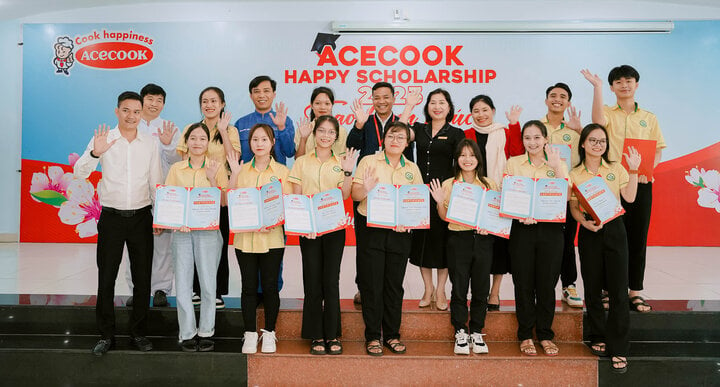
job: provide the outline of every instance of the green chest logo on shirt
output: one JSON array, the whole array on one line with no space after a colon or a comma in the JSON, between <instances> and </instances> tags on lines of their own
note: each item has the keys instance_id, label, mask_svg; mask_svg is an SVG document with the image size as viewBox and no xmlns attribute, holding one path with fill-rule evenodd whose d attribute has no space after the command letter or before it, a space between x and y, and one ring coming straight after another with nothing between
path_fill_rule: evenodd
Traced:
<instances>
[{"instance_id":1,"label":"green chest logo on shirt","mask_svg":"<svg viewBox=\"0 0 720 387\"><path fill-rule=\"evenodd\" d=\"M553 178L551 177L555 177L555 172L551 170L548 170L546 173L547 176Z\"/></svg>"},{"instance_id":2,"label":"green chest logo on shirt","mask_svg":"<svg viewBox=\"0 0 720 387\"><path fill-rule=\"evenodd\" d=\"M337 165L332 167L333 171L338 173L342 171L342 169L338 166Z\"/></svg>"},{"instance_id":3,"label":"green chest logo on shirt","mask_svg":"<svg viewBox=\"0 0 720 387\"><path fill-rule=\"evenodd\" d=\"M562 138L564 140L562 141L569 142L571 140L571 136L568 134L564 134Z\"/></svg>"},{"instance_id":4,"label":"green chest logo on shirt","mask_svg":"<svg viewBox=\"0 0 720 387\"><path fill-rule=\"evenodd\" d=\"M270 179L271 182L275 182L279 181L278 177L276 176L271 176Z\"/></svg>"},{"instance_id":5,"label":"green chest logo on shirt","mask_svg":"<svg viewBox=\"0 0 720 387\"><path fill-rule=\"evenodd\" d=\"M405 176L408 181L412 181L413 179L413 174L410 172L406 172Z\"/></svg>"},{"instance_id":6,"label":"green chest logo on shirt","mask_svg":"<svg viewBox=\"0 0 720 387\"><path fill-rule=\"evenodd\" d=\"M644 120L640 120L639 124L640 124L641 127L647 127L647 122Z\"/></svg>"},{"instance_id":7,"label":"green chest logo on shirt","mask_svg":"<svg viewBox=\"0 0 720 387\"><path fill-rule=\"evenodd\" d=\"M606 175L606 179L609 181L614 181L615 179L615 175L613 173L609 173Z\"/></svg>"}]
</instances>

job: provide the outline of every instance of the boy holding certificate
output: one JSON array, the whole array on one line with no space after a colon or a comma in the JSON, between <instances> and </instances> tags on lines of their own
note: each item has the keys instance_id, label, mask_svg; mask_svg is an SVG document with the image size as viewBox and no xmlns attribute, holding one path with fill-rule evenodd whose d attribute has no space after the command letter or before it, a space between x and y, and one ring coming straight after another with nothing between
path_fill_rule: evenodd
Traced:
<instances>
[{"instance_id":1,"label":"boy holding certificate","mask_svg":"<svg viewBox=\"0 0 720 387\"><path fill-rule=\"evenodd\" d=\"M302 258L304 295L302 325L302 337L311 340L310 353L318 355L325 354L341 354L343 349L338 337L341 333L340 316L339 285L340 266L345 242L345 228L319 236L313 234L299 239ZM341 188L343 200L350 196L352 181L352 173L359 153L350 147L344 156L335 155L332 148L337 141L340 130L339 122L329 114L317 118L313 129L314 151L299 157L295 162L288 178L292 185L293 194L314 195L332 189ZM336 205L343 206L341 201Z\"/></svg>"},{"instance_id":2,"label":"boy holding certificate","mask_svg":"<svg viewBox=\"0 0 720 387\"><path fill-rule=\"evenodd\" d=\"M611 206L616 206L621 197L627 202L633 202L636 196L638 184L637 169L641 161L640 155L633 147L624 155L631 170L629 174L618 162L610 162L608 156L610 147L608 135L604 127L597 124L589 124L581 132L579 152L580 164L569 173L575 186L574 193L570 201L571 214L581 225L578 237L578 245L588 313L590 346L593 353L599 356L612 356L612 371L624 374L627 368L627 355L629 348L629 318L627 286L628 282L628 244L623 220L618 216L604 224L599 224L588 214L600 212L598 208L586 208L593 204L597 206L609 201ZM596 201L584 194L582 189L584 182L597 177L601 178L612 193L598 191L591 195L597 198L603 193L611 195L608 199ZM606 320L601 295L603 286L607 289L609 297L609 313ZM581 208L578 199L584 200Z\"/></svg>"},{"instance_id":3,"label":"boy holding certificate","mask_svg":"<svg viewBox=\"0 0 720 387\"><path fill-rule=\"evenodd\" d=\"M393 229L366 227L365 236L370 243L363 243L358 250L357 261L359 289L362 296L362 312L365 325L366 351L370 356L381 356L383 352L382 345L386 346L394 353L406 353L406 346L399 340L403 291L402 286L412 239L403 226ZM418 184L423 183L418 167L403 156L403 152L408 145L410 136L410 129L406 124L396 121L389 124L382 139L384 151L366 156L359 162L353 182L351 194L354 201L359 201L355 223L366 224L368 195L378 183L397 185Z\"/></svg>"},{"instance_id":4,"label":"boy holding certificate","mask_svg":"<svg viewBox=\"0 0 720 387\"><path fill-rule=\"evenodd\" d=\"M516 315L518 322L518 337L521 342L520 349L523 354L533 356L537 354L532 338L534 328L538 339L546 355L553 356L558 355L558 348L552 341L554 334L552 328L555 306L555 286L559 276L563 245L563 223L545 222L538 223L533 217L513 221L509 246L516 305ZM566 164L561 160L558 150L548 146L547 129L542 122L535 120L526 123L522 128L521 133L526 154L509 158L506 165L506 174L511 176L515 175L533 178L566 178L568 174Z\"/></svg>"},{"instance_id":5,"label":"boy holding certificate","mask_svg":"<svg viewBox=\"0 0 720 387\"><path fill-rule=\"evenodd\" d=\"M655 153L643 154L641 169L647 162L650 172L659 164L663 149L666 145L655 115L648 111L640 109L634 97L639 85L639 72L628 64L612 68L608 76L609 89L616 95L616 102L614 106L603 105L602 81L599 76L586 69L581 72L594 88L592 117L594 122L607 128L609 143L609 161L621 162L622 155L627 147L625 142L655 142ZM631 309L640 312L648 312L653 309L641 296L643 285L646 257L647 240L652 204L652 179L639 174L636 200L632 203L621 200L626 213L624 219L628 242L629 252L629 304Z\"/></svg>"},{"instance_id":6,"label":"boy holding certificate","mask_svg":"<svg viewBox=\"0 0 720 387\"><path fill-rule=\"evenodd\" d=\"M447 254L449 274L452 284L450 308L451 314L451 322L455 329L455 342L454 353L459 354L469 354L471 345L474 353L488 353L488 348L482 337L487 309L487 301L490 285L490 271L493 258L493 246L494 238L485 230L475 231L469 227L450 222L448 226ZM435 178L430 184L433 197L437 203L437 210L440 217L446 219L454 181L460 181L492 190L497 190L497 184L485 175L485 167L482 162L481 151L476 142L469 139L462 139L455 152L454 176L441 183ZM466 323L468 318L467 295L469 286L472 291L470 314L470 331ZM478 212L473 208L466 208L465 212Z\"/></svg>"},{"instance_id":7,"label":"boy holding certificate","mask_svg":"<svg viewBox=\"0 0 720 387\"><path fill-rule=\"evenodd\" d=\"M214 344L211 339L214 334L216 308L215 297L217 283L216 276L223 246L223 241L219 230L190 230L186 225L173 235L172 244L174 260L179 336L182 351L214 351ZM166 185L185 187L216 187L225 188L228 182L227 173L218 161L206 157L211 132L204 123L196 123L189 126L183 137L188 153L188 159L180 161L172 165L165 182ZM199 327L196 325L195 312L192 300L193 288L193 274L196 267L202 294Z\"/></svg>"}]
</instances>

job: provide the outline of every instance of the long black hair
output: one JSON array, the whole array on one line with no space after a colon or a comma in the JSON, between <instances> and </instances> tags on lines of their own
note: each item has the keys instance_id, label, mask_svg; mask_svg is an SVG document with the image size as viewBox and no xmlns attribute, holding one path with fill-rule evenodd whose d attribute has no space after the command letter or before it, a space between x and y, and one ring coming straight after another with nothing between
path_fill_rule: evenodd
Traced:
<instances>
[{"instance_id":1,"label":"long black hair","mask_svg":"<svg viewBox=\"0 0 720 387\"><path fill-rule=\"evenodd\" d=\"M486 167L483 161L484 158L481 149L475 141L466 138L461 140L455 150L454 157L454 165L453 169L454 177L457 178L461 175L462 169L459 162L459 158L465 148L470 148L477 161L477 165L475 169L475 176L484 184L486 188L491 188L486 178Z\"/></svg>"},{"instance_id":2,"label":"long black hair","mask_svg":"<svg viewBox=\"0 0 720 387\"><path fill-rule=\"evenodd\" d=\"M225 96L223 91L219 87L213 86L209 86L201 91L199 98L199 103L202 107L202 97L205 92L209 91L213 91L217 93L222 103L225 104ZM217 131L215 135L212 139L212 141L223 144L223 141L219 131ZM220 117L224 112L224 106L220 112Z\"/></svg>"},{"instance_id":3,"label":"long black hair","mask_svg":"<svg viewBox=\"0 0 720 387\"><path fill-rule=\"evenodd\" d=\"M610 146L610 140L607 131L605 127L599 124L592 123L585 126L582 131L580 135L578 151L579 157L579 163L575 166L579 166L584 163L586 156L584 144L588 137L591 132L598 129L603 131L605 135L606 141L606 149L602 155L602 159L607 163L611 163L608 157Z\"/></svg>"}]
</instances>

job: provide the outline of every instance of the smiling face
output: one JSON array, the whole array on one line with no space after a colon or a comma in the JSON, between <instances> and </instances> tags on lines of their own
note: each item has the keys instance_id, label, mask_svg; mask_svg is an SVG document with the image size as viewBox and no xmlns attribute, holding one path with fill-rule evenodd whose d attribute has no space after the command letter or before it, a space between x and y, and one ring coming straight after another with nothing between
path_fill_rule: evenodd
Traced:
<instances>
[{"instance_id":1,"label":"smiling face","mask_svg":"<svg viewBox=\"0 0 720 387\"><path fill-rule=\"evenodd\" d=\"M372 98L373 106L375 111L380 117L384 118L389 116L392 112L392 108L394 104L395 100L394 94L390 88L386 87L380 87L372 92Z\"/></svg>"},{"instance_id":2,"label":"smiling face","mask_svg":"<svg viewBox=\"0 0 720 387\"><path fill-rule=\"evenodd\" d=\"M72 48L64 46L63 45L59 43L55 45L56 55L59 59L64 59L69 57L72 50Z\"/></svg>"},{"instance_id":3,"label":"smiling face","mask_svg":"<svg viewBox=\"0 0 720 387\"><path fill-rule=\"evenodd\" d=\"M142 110L142 106L141 102L135 99L126 99L121 101L119 105L115 110L118 121L118 127L122 130L131 130L136 129L141 117Z\"/></svg>"},{"instance_id":4,"label":"smiling face","mask_svg":"<svg viewBox=\"0 0 720 387\"><path fill-rule=\"evenodd\" d=\"M482 101L478 101L473 107L471 112L474 123L478 126L487 126L493 123L494 116L495 112L489 105Z\"/></svg>"},{"instance_id":5,"label":"smiling face","mask_svg":"<svg viewBox=\"0 0 720 387\"><path fill-rule=\"evenodd\" d=\"M566 110L570 103L568 92L562 88L556 87L549 92L545 101L546 106L548 107L548 111L562 114Z\"/></svg>"},{"instance_id":6,"label":"smiling face","mask_svg":"<svg viewBox=\"0 0 720 387\"><path fill-rule=\"evenodd\" d=\"M473 152L472 148L465 146L462 150L459 156L457 161L462 171L475 171L478 165L478 160L476 156Z\"/></svg>"},{"instance_id":7,"label":"smiling face","mask_svg":"<svg viewBox=\"0 0 720 387\"><path fill-rule=\"evenodd\" d=\"M622 99L629 98L633 98L636 91L639 85L635 78L631 77L622 77L613 81L610 90L615 94L617 98Z\"/></svg>"},{"instance_id":8,"label":"smiling face","mask_svg":"<svg viewBox=\"0 0 720 387\"><path fill-rule=\"evenodd\" d=\"M256 157L264 157L269 155L274 145L274 141L269 137L265 129L260 127L253 131L250 141L251 150Z\"/></svg>"},{"instance_id":9,"label":"smiling face","mask_svg":"<svg viewBox=\"0 0 720 387\"><path fill-rule=\"evenodd\" d=\"M161 95L148 94L143 97L143 116L145 117L150 121L158 117L162 111L164 107L164 97Z\"/></svg>"},{"instance_id":10,"label":"smiling face","mask_svg":"<svg viewBox=\"0 0 720 387\"><path fill-rule=\"evenodd\" d=\"M272 104L276 95L275 91L273 91L272 86L270 81L263 81L251 90L250 97L254 104L256 110L261 113L265 113L271 110Z\"/></svg>"},{"instance_id":11,"label":"smiling face","mask_svg":"<svg viewBox=\"0 0 720 387\"><path fill-rule=\"evenodd\" d=\"M329 148L333 145L337 138L337 130L331 122L326 120L315 126L314 132L316 145L317 148L325 149Z\"/></svg>"},{"instance_id":12,"label":"smiling face","mask_svg":"<svg viewBox=\"0 0 720 387\"><path fill-rule=\"evenodd\" d=\"M197 127L191 131L188 136L187 141L188 152L192 155L197 156L201 156L205 154L207 150L209 141L208 136L203 128Z\"/></svg>"},{"instance_id":13,"label":"smiling face","mask_svg":"<svg viewBox=\"0 0 720 387\"><path fill-rule=\"evenodd\" d=\"M527 127L524 131L522 136L523 144L527 152L531 155L536 155L540 154L544 151L544 147L547 143L547 139L543 135L540 128L534 125L532 125Z\"/></svg>"},{"instance_id":14,"label":"smiling face","mask_svg":"<svg viewBox=\"0 0 720 387\"><path fill-rule=\"evenodd\" d=\"M325 115L332 115L332 110L333 104L331 100L327 94L323 93L319 93L312 102L311 107L314 113L315 117L319 117Z\"/></svg>"},{"instance_id":15,"label":"smiling face","mask_svg":"<svg viewBox=\"0 0 720 387\"><path fill-rule=\"evenodd\" d=\"M223 102L219 95L216 91L212 90L206 90L201 96L201 110L203 114L206 119L213 119L218 118L225 106L225 102Z\"/></svg>"},{"instance_id":16,"label":"smiling face","mask_svg":"<svg viewBox=\"0 0 720 387\"><path fill-rule=\"evenodd\" d=\"M429 98L427 110L429 115L432 120L445 120L449 112L450 107L448 102L443 93L435 93Z\"/></svg>"},{"instance_id":17,"label":"smiling face","mask_svg":"<svg viewBox=\"0 0 720 387\"><path fill-rule=\"evenodd\" d=\"M590 156L601 157L605 152L607 148L607 137L605 133L602 129L595 129L589 133L587 138L583 144L581 144L585 151L586 155Z\"/></svg>"},{"instance_id":18,"label":"smiling face","mask_svg":"<svg viewBox=\"0 0 720 387\"><path fill-rule=\"evenodd\" d=\"M405 149L408 145L408 136L406 131L399 127L391 127L385 134L383 142L384 147L386 154L394 156L398 156L402 154Z\"/></svg>"}]
</instances>

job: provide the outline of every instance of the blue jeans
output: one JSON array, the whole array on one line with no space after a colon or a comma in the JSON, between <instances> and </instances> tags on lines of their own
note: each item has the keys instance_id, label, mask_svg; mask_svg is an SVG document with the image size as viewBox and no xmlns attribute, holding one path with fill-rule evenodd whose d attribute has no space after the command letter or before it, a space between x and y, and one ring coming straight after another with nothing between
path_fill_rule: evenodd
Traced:
<instances>
[{"instance_id":1,"label":"blue jeans","mask_svg":"<svg viewBox=\"0 0 720 387\"><path fill-rule=\"evenodd\" d=\"M210 337L214 335L214 331L216 307L215 301L216 287L216 275L220 259L221 249L223 247L222 238L218 230L199 230L188 232L174 232L172 242L175 272L176 297L180 340L187 340L193 338L196 334L202 337ZM199 329L196 325L194 308L192 301L194 267L197 267L201 291L201 301Z\"/></svg>"}]
</instances>

